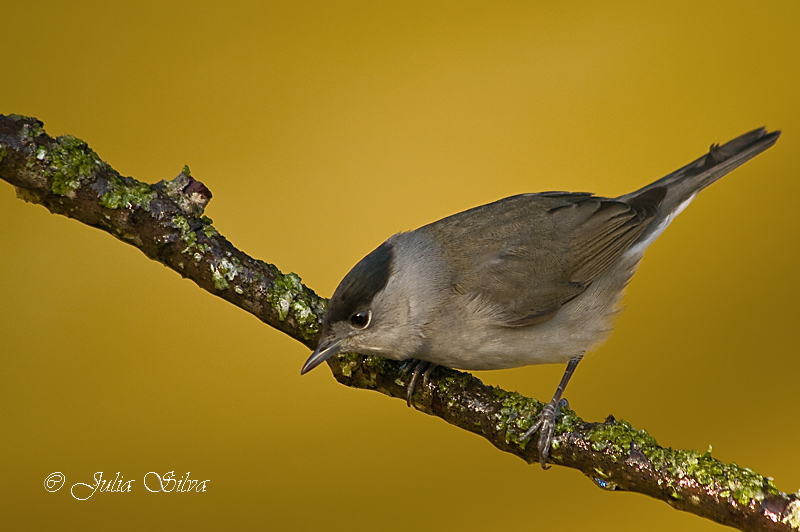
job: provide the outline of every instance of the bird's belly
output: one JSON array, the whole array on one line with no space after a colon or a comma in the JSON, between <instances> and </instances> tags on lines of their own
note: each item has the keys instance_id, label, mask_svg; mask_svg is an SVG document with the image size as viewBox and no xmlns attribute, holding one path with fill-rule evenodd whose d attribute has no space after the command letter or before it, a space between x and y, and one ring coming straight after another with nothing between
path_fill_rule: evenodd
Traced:
<instances>
[{"instance_id":1,"label":"bird's belly","mask_svg":"<svg viewBox=\"0 0 800 532\"><path fill-rule=\"evenodd\" d=\"M575 357L595 349L608 338L613 327L615 319L621 309L620 304L625 286L635 270L641 255L624 258L618 262L617 266L599 278L583 293L562 307L558 313L547 322L524 327L507 327L488 322L479 317L463 318L464 313L454 312L451 318L443 317L444 328L440 323L435 336L436 341L426 342L426 347L415 357L441 365L466 370L482 370L501 369L541 364L564 363Z\"/></svg>"},{"instance_id":2,"label":"bird's belly","mask_svg":"<svg viewBox=\"0 0 800 532\"><path fill-rule=\"evenodd\" d=\"M481 331L471 330L464 333L461 341L454 338L449 344L422 354L419 358L444 366L466 370L483 370L502 369L541 364L564 363L594 348L607 339L611 329L609 323L600 328L590 326L577 329L560 329L548 328L544 324L525 328L507 328L493 327Z\"/></svg>"}]
</instances>

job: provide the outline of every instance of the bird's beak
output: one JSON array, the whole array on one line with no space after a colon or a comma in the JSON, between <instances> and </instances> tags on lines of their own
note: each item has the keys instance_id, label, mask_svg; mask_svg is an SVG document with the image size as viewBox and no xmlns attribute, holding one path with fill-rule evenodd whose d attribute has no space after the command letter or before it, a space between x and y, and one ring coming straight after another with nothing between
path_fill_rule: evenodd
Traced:
<instances>
[{"instance_id":1,"label":"bird's beak","mask_svg":"<svg viewBox=\"0 0 800 532\"><path fill-rule=\"evenodd\" d=\"M305 363L301 370L301 375L306 373L320 364L333 355L338 354L341 340L330 338L322 341L314 352Z\"/></svg>"}]
</instances>

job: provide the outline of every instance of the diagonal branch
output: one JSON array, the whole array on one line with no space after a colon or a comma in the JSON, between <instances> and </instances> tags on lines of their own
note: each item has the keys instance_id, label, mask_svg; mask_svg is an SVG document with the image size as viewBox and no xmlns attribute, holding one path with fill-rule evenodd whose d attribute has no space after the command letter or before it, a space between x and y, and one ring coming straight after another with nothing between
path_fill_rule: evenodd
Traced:
<instances>
[{"instance_id":1,"label":"diagonal branch","mask_svg":"<svg viewBox=\"0 0 800 532\"><path fill-rule=\"evenodd\" d=\"M49 137L38 120L15 115L0 117L0 178L15 186L18 197L107 232L188 278L202 288L257 316L264 322L312 348L316 346L318 329L327 302L302 284L296 273L283 274L273 265L251 258L220 235L203 213L212 193L185 168L175 179L150 185L119 175L81 140L71 136ZM674 507L743 530L800 531L800 492L788 495L778 490L771 480L734 464L724 464L705 453L661 447L648 433L610 417L602 423L586 423L572 411L565 409L558 422L550 462L580 470L603 488L638 492L665 501ZM412 401L417 409L484 437L501 450L517 455L531 464L539 461L535 444L529 448L519 440L544 405L538 401L486 385L470 374L438 367L427 386L418 386ZM328 361L336 380L348 386L374 390L392 397L405 398L406 377L399 363L375 357L341 355Z\"/></svg>"}]
</instances>

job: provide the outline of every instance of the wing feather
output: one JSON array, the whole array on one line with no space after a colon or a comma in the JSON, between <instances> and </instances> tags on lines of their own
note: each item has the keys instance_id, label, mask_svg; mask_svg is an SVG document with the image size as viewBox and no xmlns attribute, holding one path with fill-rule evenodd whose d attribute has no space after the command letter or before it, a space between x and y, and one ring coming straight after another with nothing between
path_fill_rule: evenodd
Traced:
<instances>
[{"instance_id":1,"label":"wing feather","mask_svg":"<svg viewBox=\"0 0 800 532\"><path fill-rule=\"evenodd\" d=\"M451 284L455 292L466 297L485 314L495 317L499 325L518 327L536 325L553 318L564 305L579 295L628 249L644 231L655 215L665 193L664 188L656 188L624 201L599 197L584 193L549 193L514 196L458 214L424 227L437 241L450 243L442 248L447 262L458 275L454 275ZM452 242L469 242L469 245L453 245Z\"/></svg>"}]
</instances>

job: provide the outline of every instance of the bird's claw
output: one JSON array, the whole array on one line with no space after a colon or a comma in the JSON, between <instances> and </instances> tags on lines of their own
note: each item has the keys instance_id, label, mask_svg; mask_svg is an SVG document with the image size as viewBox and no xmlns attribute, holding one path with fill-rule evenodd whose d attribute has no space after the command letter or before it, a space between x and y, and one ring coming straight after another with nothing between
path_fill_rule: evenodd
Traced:
<instances>
[{"instance_id":1,"label":"bird's claw","mask_svg":"<svg viewBox=\"0 0 800 532\"><path fill-rule=\"evenodd\" d=\"M537 444L540 464L544 470L549 468L546 463L548 458L552 443L556 422L557 414L562 407L568 407L568 403L566 399L562 399L556 403L555 398L546 405L538 416L535 422L523 435L521 439L523 441L528 440L534 433L539 432L539 438Z\"/></svg>"},{"instance_id":2,"label":"bird's claw","mask_svg":"<svg viewBox=\"0 0 800 532\"><path fill-rule=\"evenodd\" d=\"M421 374L423 378L423 386L427 386L429 382L431 374L437 365L429 362L417 359L410 359L404 363L402 370L403 373L407 374L411 373L411 379L407 387L406 395L407 401L407 405L411 407L412 398L415 388Z\"/></svg>"}]
</instances>

